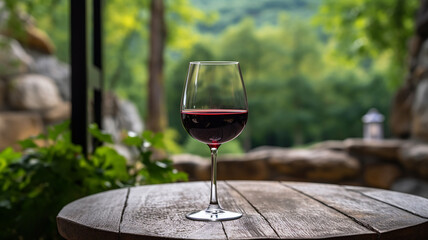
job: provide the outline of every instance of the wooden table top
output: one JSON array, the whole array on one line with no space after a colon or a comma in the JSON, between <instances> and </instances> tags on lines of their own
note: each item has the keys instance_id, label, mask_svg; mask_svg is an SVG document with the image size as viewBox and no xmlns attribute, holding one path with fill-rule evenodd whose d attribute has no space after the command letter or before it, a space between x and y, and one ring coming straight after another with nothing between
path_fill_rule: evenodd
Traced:
<instances>
[{"instance_id":1,"label":"wooden table top","mask_svg":"<svg viewBox=\"0 0 428 240\"><path fill-rule=\"evenodd\" d=\"M185 218L186 213L205 208L209 200L209 182L198 182L152 185L114 190L92 195L73 202L64 207L57 216L57 223L60 234L67 239L100 239L104 240L115 239L316 239L323 238L346 239L428 239L428 199L412 195L377 189L326 184L264 181L219 181L218 190L220 202L225 209L243 212L243 217L234 221L212 222L191 221Z\"/></svg>"}]
</instances>

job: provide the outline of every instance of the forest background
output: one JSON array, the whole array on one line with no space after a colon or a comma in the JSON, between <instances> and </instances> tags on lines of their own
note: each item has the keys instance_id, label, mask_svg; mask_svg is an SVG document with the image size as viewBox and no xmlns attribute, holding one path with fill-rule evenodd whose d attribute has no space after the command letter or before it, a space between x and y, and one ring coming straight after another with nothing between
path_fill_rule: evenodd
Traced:
<instances>
[{"instance_id":1,"label":"forest background","mask_svg":"<svg viewBox=\"0 0 428 240\"><path fill-rule=\"evenodd\" d=\"M168 149L170 153L189 153L206 155L210 152L187 135L181 125L179 109L182 88L185 80L189 61L202 60L233 60L241 62L249 103L249 120L246 128L241 136L221 148L220 152L238 154L263 145L290 147L302 147L324 140L338 140L362 136L362 116L372 107L377 108L388 119L392 97L405 78L407 43L414 30L414 16L419 1L381 0L374 1L366 0L343 1L325 0L267 0L259 1L233 0L165 0L165 11L167 38L165 51L164 76L168 129L164 132L169 140ZM148 59L150 10L150 1L137 1L107 0L104 7L104 88L136 103L143 119L148 119L147 104ZM37 19L37 25L48 33L57 47L56 54L62 61L69 62L69 0L25 0L13 5L22 8ZM386 124L385 137L391 137Z\"/></svg>"}]
</instances>

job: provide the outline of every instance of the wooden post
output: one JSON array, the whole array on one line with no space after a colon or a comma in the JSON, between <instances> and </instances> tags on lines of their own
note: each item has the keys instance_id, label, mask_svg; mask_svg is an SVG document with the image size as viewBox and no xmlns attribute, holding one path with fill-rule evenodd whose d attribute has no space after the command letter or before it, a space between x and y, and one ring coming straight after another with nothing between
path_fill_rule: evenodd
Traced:
<instances>
[{"instance_id":1,"label":"wooden post","mask_svg":"<svg viewBox=\"0 0 428 240\"><path fill-rule=\"evenodd\" d=\"M102 20L101 16L102 8L102 0L93 0L89 1L83 0L70 0L70 32L71 80L71 99L72 103L71 122L71 133L72 142L82 146L82 152L86 155L91 149L92 142L88 132L88 124L95 121L101 128L102 118L102 83L101 79L102 65ZM91 44L89 39L93 39ZM92 34L92 38L90 38L90 34Z\"/></svg>"}]
</instances>

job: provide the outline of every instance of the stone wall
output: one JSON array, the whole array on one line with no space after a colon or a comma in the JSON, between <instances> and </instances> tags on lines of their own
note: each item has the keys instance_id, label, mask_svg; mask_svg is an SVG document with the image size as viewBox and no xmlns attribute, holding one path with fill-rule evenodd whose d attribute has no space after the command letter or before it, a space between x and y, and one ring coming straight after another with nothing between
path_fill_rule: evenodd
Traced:
<instances>
[{"instance_id":1,"label":"stone wall","mask_svg":"<svg viewBox=\"0 0 428 240\"><path fill-rule=\"evenodd\" d=\"M25 47L15 39L4 35L0 35L0 151L9 146L19 149L18 141L42 133L49 126L70 118L71 112L70 66L60 61L53 55L54 47L46 34L41 34L41 30L27 32L35 43L27 42ZM143 123L134 104L128 101L120 99L113 93L105 92L103 102L103 128L114 136L116 140L120 139L122 130L138 132L143 131ZM125 155L131 154L123 146L117 145L118 149Z\"/></svg>"},{"instance_id":2,"label":"stone wall","mask_svg":"<svg viewBox=\"0 0 428 240\"><path fill-rule=\"evenodd\" d=\"M422 142L406 140L374 140L348 139L344 141L330 141L322 142L308 149L293 149L274 147L260 147L244 155L236 156L222 156L220 147L218 167L218 178L232 180L285 180L319 182L367 186L372 187L397 190L416 194L428 197L428 145ZM188 154L171 156L177 168L188 173L190 180L210 180L210 159Z\"/></svg>"},{"instance_id":3,"label":"stone wall","mask_svg":"<svg viewBox=\"0 0 428 240\"><path fill-rule=\"evenodd\" d=\"M65 64L59 62L54 56L28 49L24 49L19 42L12 38L0 35L0 137L0 149L10 146L17 148L17 141L43 132L47 126L61 121L70 118L70 110L69 93L67 97L66 92L69 92L69 87L64 89L58 88L61 84L65 85L69 84L69 67Z\"/></svg>"}]
</instances>

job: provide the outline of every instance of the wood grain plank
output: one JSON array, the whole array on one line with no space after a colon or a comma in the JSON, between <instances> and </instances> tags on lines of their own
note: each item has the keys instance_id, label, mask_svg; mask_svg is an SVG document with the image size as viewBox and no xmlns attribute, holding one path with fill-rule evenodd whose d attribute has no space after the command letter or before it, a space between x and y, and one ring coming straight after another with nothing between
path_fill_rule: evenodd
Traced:
<instances>
[{"instance_id":1,"label":"wood grain plank","mask_svg":"<svg viewBox=\"0 0 428 240\"><path fill-rule=\"evenodd\" d=\"M376 199L383 202L390 204L424 218L428 218L428 199L418 196L402 193L391 191L379 189L361 187L349 186L344 187L350 190L357 191L365 195Z\"/></svg>"},{"instance_id":2,"label":"wood grain plank","mask_svg":"<svg viewBox=\"0 0 428 240\"><path fill-rule=\"evenodd\" d=\"M223 224L226 234L229 240L238 239L277 239L279 237L265 219L252 207L248 201L244 198L226 182L220 181L218 184L218 196L222 207L227 210L231 210L243 213L243 216L239 219L231 221L224 221Z\"/></svg>"},{"instance_id":3,"label":"wood grain plank","mask_svg":"<svg viewBox=\"0 0 428 240\"><path fill-rule=\"evenodd\" d=\"M380 233L380 239L425 239L428 235L428 224L427 220L419 217L395 207L365 196L357 192L348 190L345 188L337 185L325 184L286 183L284 184L303 193L355 219L365 225L374 229Z\"/></svg>"},{"instance_id":4,"label":"wood grain plank","mask_svg":"<svg viewBox=\"0 0 428 240\"><path fill-rule=\"evenodd\" d=\"M161 239L165 238L174 239L227 239L221 222L205 222L188 220L185 216L186 213L206 208L209 201L209 189L204 182L194 182L192 183L182 183L153 185L131 188L127 205L125 209L121 226L121 239Z\"/></svg>"},{"instance_id":5,"label":"wood grain plank","mask_svg":"<svg viewBox=\"0 0 428 240\"><path fill-rule=\"evenodd\" d=\"M358 224L342 214L320 203L277 182L264 182L260 181L256 182L248 181L234 181L228 183L235 189L241 193L267 220L279 235L282 239L310 239L314 238L349 239L376 239L377 234Z\"/></svg>"},{"instance_id":6,"label":"wood grain plank","mask_svg":"<svg viewBox=\"0 0 428 240\"><path fill-rule=\"evenodd\" d=\"M75 201L65 206L59 213L57 217L57 225L59 233L65 238L69 240L92 240L103 239L101 240L119 239L119 230L121 214L124 206L128 189L118 189L89 196Z\"/></svg>"}]
</instances>

